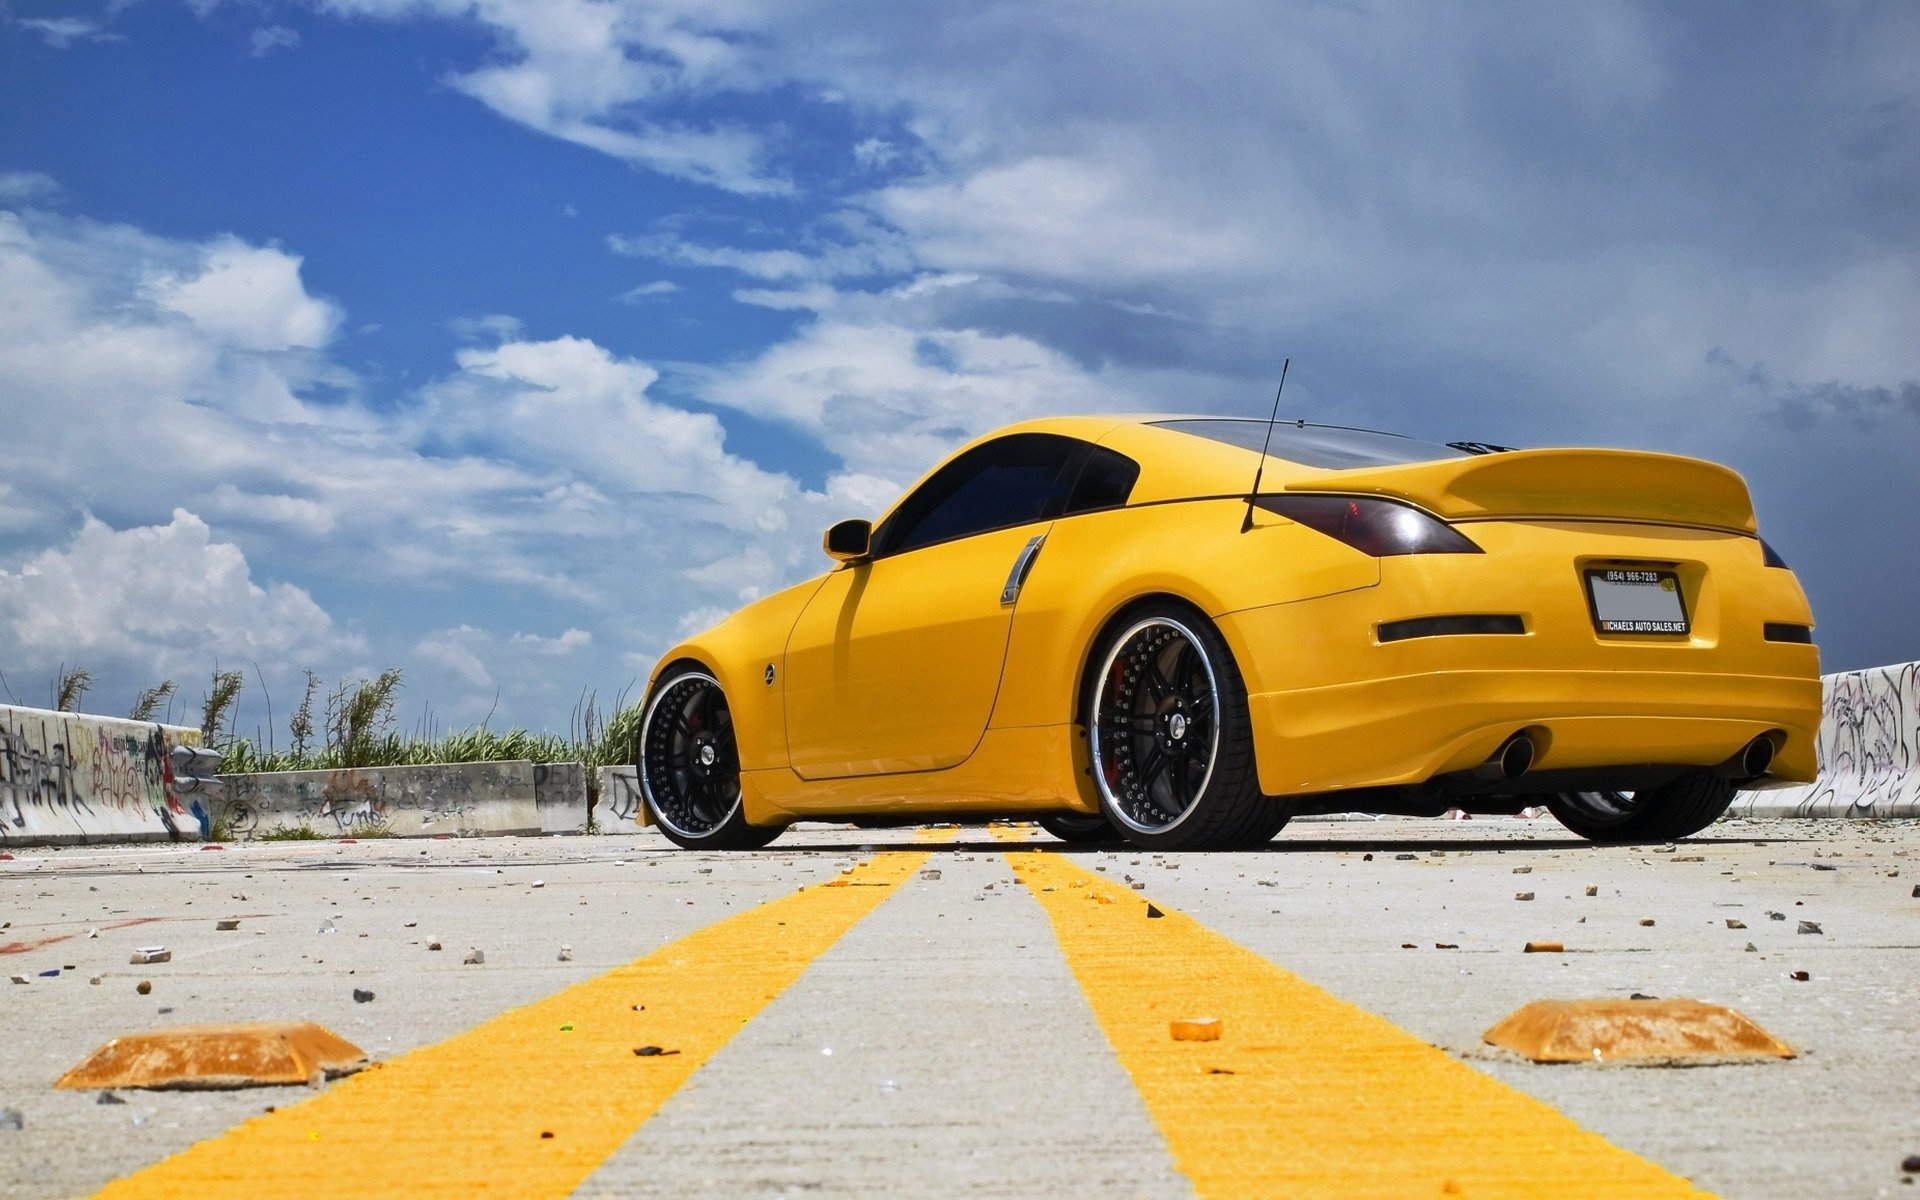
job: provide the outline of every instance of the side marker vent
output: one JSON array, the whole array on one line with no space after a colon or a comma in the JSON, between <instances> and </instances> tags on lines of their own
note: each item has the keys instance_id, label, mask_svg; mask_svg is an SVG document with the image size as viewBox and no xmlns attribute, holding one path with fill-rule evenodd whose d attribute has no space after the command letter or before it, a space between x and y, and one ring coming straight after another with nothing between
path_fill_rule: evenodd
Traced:
<instances>
[{"instance_id":1,"label":"side marker vent","mask_svg":"<svg viewBox=\"0 0 1920 1200\"><path fill-rule=\"evenodd\" d=\"M1377 628L1378 641L1384 643L1420 638L1459 635L1522 635L1527 632L1523 619L1516 615L1458 615L1416 618L1381 623Z\"/></svg>"},{"instance_id":2,"label":"side marker vent","mask_svg":"<svg viewBox=\"0 0 1920 1200\"><path fill-rule=\"evenodd\" d=\"M1786 623L1777 623L1769 622L1764 625L1764 639L1773 642L1813 644L1812 629L1808 626Z\"/></svg>"}]
</instances>

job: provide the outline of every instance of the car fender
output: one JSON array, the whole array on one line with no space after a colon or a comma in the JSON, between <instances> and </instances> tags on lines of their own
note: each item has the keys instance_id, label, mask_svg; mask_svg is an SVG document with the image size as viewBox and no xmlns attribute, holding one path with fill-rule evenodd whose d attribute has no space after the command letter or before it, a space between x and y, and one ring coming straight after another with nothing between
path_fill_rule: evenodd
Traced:
<instances>
[{"instance_id":1,"label":"car fender","mask_svg":"<svg viewBox=\"0 0 1920 1200\"><path fill-rule=\"evenodd\" d=\"M683 660L696 663L712 674L726 694L743 771L785 767L789 761L786 737L784 669L787 639L802 610L827 577L822 575L746 606L714 626L682 642L663 655L651 673L647 691L649 704L662 672Z\"/></svg>"}]
</instances>

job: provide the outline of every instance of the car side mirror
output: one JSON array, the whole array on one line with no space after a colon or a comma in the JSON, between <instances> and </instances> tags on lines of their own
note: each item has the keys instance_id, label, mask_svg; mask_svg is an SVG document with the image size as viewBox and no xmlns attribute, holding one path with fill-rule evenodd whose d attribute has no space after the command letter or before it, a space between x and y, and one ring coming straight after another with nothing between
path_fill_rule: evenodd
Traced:
<instances>
[{"instance_id":1,"label":"car side mirror","mask_svg":"<svg viewBox=\"0 0 1920 1200\"><path fill-rule=\"evenodd\" d=\"M872 533L872 523L863 519L848 519L829 527L823 538L823 549L827 555L841 562L854 562L869 558Z\"/></svg>"}]
</instances>

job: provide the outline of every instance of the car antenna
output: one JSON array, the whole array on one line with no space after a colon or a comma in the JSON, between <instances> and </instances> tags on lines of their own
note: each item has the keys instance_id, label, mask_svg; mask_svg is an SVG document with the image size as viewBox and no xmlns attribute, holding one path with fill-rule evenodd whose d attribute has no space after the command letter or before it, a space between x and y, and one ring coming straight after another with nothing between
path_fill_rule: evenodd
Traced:
<instances>
[{"instance_id":1,"label":"car antenna","mask_svg":"<svg viewBox=\"0 0 1920 1200\"><path fill-rule=\"evenodd\" d=\"M1245 533L1253 528L1253 510L1264 469L1264 464L1271 437L1277 418L1277 414L1290 362L1290 357L1283 360L1283 369L1263 443L1252 487L1248 495L1247 506L1241 532Z\"/></svg>"}]
</instances>

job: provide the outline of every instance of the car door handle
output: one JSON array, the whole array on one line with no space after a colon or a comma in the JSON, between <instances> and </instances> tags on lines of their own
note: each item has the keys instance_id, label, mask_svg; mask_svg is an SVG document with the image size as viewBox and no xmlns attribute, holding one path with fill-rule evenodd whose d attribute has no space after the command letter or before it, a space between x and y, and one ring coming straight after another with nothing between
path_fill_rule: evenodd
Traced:
<instances>
[{"instance_id":1,"label":"car door handle","mask_svg":"<svg viewBox=\"0 0 1920 1200\"><path fill-rule=\"evenodd\" d=\"M1046 536L1042 534L1030 538L1017 556L1003 588L1000 599L1001 606L1009 606L1015 603Z\"/></svg>"}]
</instances>

